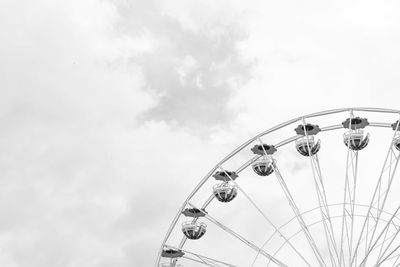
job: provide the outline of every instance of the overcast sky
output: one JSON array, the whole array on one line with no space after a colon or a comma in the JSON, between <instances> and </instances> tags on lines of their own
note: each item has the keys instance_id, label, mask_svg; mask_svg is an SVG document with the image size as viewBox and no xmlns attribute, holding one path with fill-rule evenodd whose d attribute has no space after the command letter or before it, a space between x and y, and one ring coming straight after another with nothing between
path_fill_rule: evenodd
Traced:
<instances>
[{"instance_id":1,"label":"overcast sky","mask_svg":"<svg viewBox=\"0 0 400 267\"><path fill-rule=\"evenodd\" d=\"M185 197L211 167L240 143L261 131L290 118L320 110L352 106L398 108L400 81L400 5L398 1L211 1L112 0L28 1L1 0L0 8L0 266L14 267L73 266L101 267L151 266L168 226Z\"/></svg>"}]
</instances>

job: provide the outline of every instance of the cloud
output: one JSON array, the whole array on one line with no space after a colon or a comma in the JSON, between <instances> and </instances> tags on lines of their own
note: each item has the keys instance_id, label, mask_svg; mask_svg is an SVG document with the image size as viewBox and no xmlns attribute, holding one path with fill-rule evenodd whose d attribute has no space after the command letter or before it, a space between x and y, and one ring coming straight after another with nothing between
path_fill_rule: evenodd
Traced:
<instances>
[{"instance_id":1,"label":"cloud","mask_svg":"<svg viewBox=\"0 0 400 267\"><path fill-rule=\"evenodd\" d=\"M167 98L183 96L192 108L208 101L199 93L201 83L208 84L211 78L218 99L206 109L207 115L201 122L214 126L227 119L208 113L210 108L216 113L220 108L222 116L229 116L226 112L233 76L240 76L237 70L230 72L230 64L239 69L243 67L235 55L234 40L230 41L223 38L242 38L241 32L221 26L208 34L203 27L199 33L182 27L179 21L171 17L159 21L157 12L153 19L138 19L143 25L155 31L159 26L152 23L171 23L154 33L138 30L137 34L123 32L123 17L115 3L104 1L76 1L52 3L43 1L33 4L10 1L0 9L1 31L10 34L1 41L0 83L2 87L0 101L0 171L0 211L2 219L0 223L0 264L8 266L145 266L152 264L165 231L182 198L182 191L188 191L202 174L224 151L226 144L213 141L219 134L212 134L207 142L170 125L172 117L184 112L181 105L159 100L159 95L165 94ZM189 148L199 155L214 148L213 156L199 163L197 158L183 159ZM223 44L208 51L196 51L196 41L206 46L213 45L213 37ZM182 54L171 38L172 33L178 36L187 51ZM154 110L170 105L174 112L164 117ZM177 122L181 126L198 126L182 115ZM153 89L155 84L172 83L168 88ZM184 90L185 86L194 90L192 100ZM156 35L169 29L169 33L157 40ZM170 57L166 56L157 64L156 57L173 53ZM145 13L149 10L144 6L137 13ZM156 75L160 75L160 81L151 81ZM18 12L24 19L15 19ZM154 172L155 166L164 172ZM181 86L175 91L173 84ZM198 76L198 85L193 81ZM194 174L188 176L188 169ZM207 76L203 82L201 75ZM192 111L191 116L198 116Z\"/></svg>"},{"instance_id":2,"label":"cloud","mask_svg":"<svg viewBox=\"0 0 400 267\"><path fill-rule=\"evenodd\" d=\"M140 116L143 121L154 120L160 121L164 120L180 126L191 128L195 131L205 131L213 127L226 126L234 119L237 110L228 104L236 90L248 80L250 75L250 64L242 59L238 53L237 48L238 43L246 39L246 32L234 21L214 18L206 21L193 16L189 22L167 13L168 9L159 2L151 1L145 3L141 1L129 2L119 5L119 11L121 18L120 26L125 34L137 37L143 35L148 36L152 43L152 50L132 56L131 62L139 66L146 83L142 88L156 97L157 104ZM191 11L188 16L194 15L195 11Z\"/></svg>"},{"instance_id":3,"label":"cloud","mask_svg":"<svg viewBox=\"0 0 400 267\"><path fill-rule=\"evenodd\" d=\"M141 47L130 47L130 40L115 36L112 26L118 16L110 2L86 1L55 2L41 1L34 3L10 2L0 4L1 32L9 34L1 38L1 71L0 124L1 196L0 246L3 252L0 261L3 266L97 266L112 260L123 266L135 260L122 252L126 241L116 238L110 238L113 224L127 209L129 200L136 192L123 192L119 189L125 177L121 178L121 167L114 158L125 158L116 152L115 136L120 136L134 127L136 115L151 106L152 98L139 90L143 81L136 71L122 63L127 52Z\"/></svg>"}]
</instances>

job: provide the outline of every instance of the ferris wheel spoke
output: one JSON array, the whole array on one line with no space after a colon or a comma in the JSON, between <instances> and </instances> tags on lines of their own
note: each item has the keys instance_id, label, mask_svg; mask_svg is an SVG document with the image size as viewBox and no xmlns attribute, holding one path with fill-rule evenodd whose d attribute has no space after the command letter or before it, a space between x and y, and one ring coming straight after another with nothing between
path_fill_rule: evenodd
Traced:
<instances>
[{"instance_id":1,"label":"ferris wheel spoke","mask_svg":"<svg viewBox=\"0 0 400 267\"><path fill-rule=\"evenodd\" d=\"M387 260L391 258L389 257L396 252L400 247L400 245L397 246L384 258L376 265L378 267L379 266ZM400 255L398 255L396 260L394 264L394 265L396 264L399 259ZM399 266L400 264L395 265L397 266Z\"/></svg>"},{"instance_id":2,"label":"ferris wheel spoke","mask_svg":"<svg viewBox=\"0 0 400 267\"><path fill-rule=\"evenodd\" d=\"M325 266L325 264L321 255L321 253L318 248L303 218L291 193L277 166L273 164L272 166L273 168L278 181L289 203L289 205L294 213L295 216L303 232L305 237L311 248L316 258L320 264L321 266Z\"/></svg>"},{"instance_id":3,"label":"ferris wheel spoke","mask_svg":"<svg viewBox=\"0 0 400 267\"><path fill-rule=\"evenodd\" d=\"M294 217L279 227L279 229L281 229L286 226L291 222L295 221L296 220L296 216L294 216ZM294 237L303 232L302 228L287 238L290 240ZM274 232L264 243L262 247L263 248L268 242L272 240L273 236L278 232ZM273 256L274 256L283 248L286 243L285 241L274 253ZM318 207L314 208L306 211L301 214L306 214L312 212L320 208ZM319 220L307 225L308 228L318 223L322 222L322 220ZM368 205L356 204L355 205L355 206L367 208L369 207ZM337 203L335 204L329 204L332 206L343 206L343 203ZM343 214L338 216L332 216L331 218L333 219L342 218ZM365 218L365 215L358 214L354 214L355 217L361 217ZM396 227L396 229L400 229L400 226L396 225L392 219L392 225ZM394 240L395 236L397 232L396 233L391 235L387 240L392 239ZM382 242L379 245L375 246L376 247L372 249L374 250L378 248L383 245L384 242ZM388 215L393 216L393 214L384 211L382 212ZM360 243L363 243L365 239L365 237L364 236ZM255 262L257 257L256 257L253 262L253 266ZM395 214L394 218L399 219ZM374 211L377 208L373 207ZM357 264L353 265L357 267ZM400 260L400 256L399 254L399 258Z\"/></svg>"},{"instance_id":4,"label":"ferris wheel spoke","mask_svg":"<svg viewBox=\"0 0 400 267\"><path fill-rule=\"evenodd\" d=\"M369 251L371 248L378 225L380 221L380 218L386 202L394 176L396 168L398 164L400 157L397 156L393 167L388 169L389 173L388 176L387 185L386 183L387 188L386 190L382 190L382 187L386 186L385 185L385 183L380 183L379 189L378 192L378 206L379 208L376 215L375 216L375 220L372 221L373 223L371 227L373 229L370 237L369 238L368 246L367 247ZM382 195L379 191L383 191Z\"/></svg>"},{"instance_id":5,"label":"ferris wheel spoke","mask_svg":"<svg viewBox=\"0 0 400 267\"><path fill-rule=\"evenodd\" d=\"M290 240L302 232L301 228L300 230L299 230L287 238ZM321 222L322 222L322 219L321 219L307 225L308 228ZM285 244L284 242L274 253L273 256L277 254ZM378 248L383 245L384 242L383 241L387 241L385 240L383 240L380 244L374 247L372 250L374 250ZM387 240L395 238L395 235L397 235L397 231L395 234L393 234L387 238ZM392 224L392 225L396 227L396 229L400 229L396 224L395 225L392 219L391 223L390 221L385 221L390 223ZM331 218L333 219L342 217L342 215L337 215L339 216L332 216ZM304 212L303 214L316 210L318 208L314 208L314 209ZM392 216L394 217L392 218L398 218L395 213L394 215L389 213L388 214ZM354 216L361 217L365 217L365 215L360 215L354 214ZM267 242L270 241L270 237L264 244L262 247L264 247ZM339 204L331 204L334 205L342 205L342 203L337 203ZM281 227L283 227L287 225L287 222L285 225L284 223ZM294 220L294 218L289 221L288 222L290 222ZM361 207L365 205L357 205Z\"/></svg>"},{"instance_id":6,"label":"ferris wheel spoke","mask_svg":"<svg viewBox=\"0 0 400 267\"><path fill-rule=\"evenodd\" d=\"M325 233L326 231L328 249L330 250L333 249L334 255L333 259L339 260L339 256L338 251L335 234L332 223L330 214L328 201L327 198L320 165L319 160L317 154L311 157L312 164L315 170L315 174L318 179L315 179L317 183L318 189L320 193L320 203L323 205L320 205L321 215L327 218L323 222ZM334 262L336 266L336 261L334 261ZM337 265L340 265L339 261Z\"/></svg>"},{"instance_id":7,"label":"ferris wheel spoke","mask_svg":"<svg viewBox=\"0 0 400 267\"><path fill-rule=\"evenodd\" d=\"M280 266L287 267L287 265L282 262L265 251L261 248L254 244L223 224L218 221L214 218L208 214L205 214L205 216L209 221L213 223L219 227L223 230L235 237L242 242L254 250L273 262L277 265ZM196 208L193 204L189 203L188 204L194 208Z\"/></svg>"},{"instance_id":8,"label":"ferris wheel spoke","mask_svg":"<svg viewBox=\"0 0 400 267\"><path fill-rule=\"evenodd\" d=\"M387 229L385 233L385 236L383 240L379 246L380 246L380 250L376 264L377 264L382 261L382 262L395 252L394 251L389 253L389 256L385 257L385 258L383 261L382 258L384 257L391 246L400 232L400 227L394 223L393 222L393 221L396 216L396 214L391 218L391 222L395 229L396 230L394 234L393 234L387 238L386 237L389 230L389 227L387 227ZM386 246L384 250L383 248L385 244L387 240L388 242ZM400 206L397 211L396 212L400 209Z\"/></svg>"},{"instance_id":9,"label":"ferris wheel spoke","mask_svg":"<svg viewBox=\"0 0 400 267\"><path fill-rule=\"evenodd\" d=\"M262 216L268 223L269 225L273 227L275 231L277 231L282 238L286 241L287 239L279 229L266 215L250 197L242 188L230 175L225 169L220 166L220 168L230 180L239 190L253 206ZM304 261L305 261L304 257L299 252L293 245L291 242L288 242L289 245L300 258Z\"/></svg>"},{"instance_id":10,"label":"ferris wheel spoke","mask_svg":"<svg viewBox=\"0 0 400 267\"><path fill-rule=\"evenodd\" d=\"M398 248L397 246L394 251L391 251L386 257L385 254L387 251L389 247L388 245L384 252L380 255L379 256L377 261L376 266L378 266L382 263L384 262L391 257L393 253L394 255L394 253Z\"/></svg>"},{"instance_id":11,"label":"ferris wheel spoke","mask_svg":"<svg viewBox=\"0 0 400 267\"><path fill-rule=\"evenodd\" d=\"M352 151L351 154L351 159L352 157L351 164L351 172L353 183L352 189L350 186L349 189L351 189L350 194L351 197L350 202L350 217L351 221L350 226L350 236L349 255L349 259L348 257L349 262L349 266L351 266L351 260L353 247L354 227L354 219L355 207L355 203L357 188L357 183L358 163L358 151L356 152Z\"/></svg>"},{"instance_id":12,"label":"ferris wheel spoke","mask_svg":"<svg viewBox=\"0 0 400 267\"><path fill-rule=\"evenodd\" d=\"M382 249L382 248L387 240L394 238L397 234L397 231L396 233L391 235L383 240L381 243L374 247L372 251L379 248ZM380 255L378 256L376 264L378 264L385 255L386 252L382 253L380 251ZM388 246L387 249L389 248Z\"/></svg>"},{"instance_id":13,"label":"ferris wheel spoke","mask_svg":"<svg viewBox=\"0 0 400 267\"><path fill-rule=\"evenodd\" d=\"M322 175L320 164L317 155L313 155L310 150L311 150L311 146L309 142L309 138L308 133L306 129L306 123L304 118L302 118L303 127L305 136L307 141L307 149L309 153L309 157L315 186L316 190L317 198L319 204L326 242L330 257L331 262L333 266L340 265L338 251L337 247L336 240L330 216L329 207Z\"/></svg>"},{"instance_id":14,"label":"ferris wheel spoke","mask_svg":"<svg viewBox=\"0 0 400 267\"><path fill-rule=\"evenodd\" d=\"M387 227L384 234L383 240L379 246L375 246L375 248L378 247L380 248L379 251L377 258L376 264L379 263L380 260L390 247L392 243L392 242L397 235L394 235L392 239L390 241L388 240L391 238L387 238L388 232L389 234L390 227ZM390 243L386 245L386 248L384 249L386 241L389 241L389 242Z\"/></svg>"},{"instance_id":15,"label":"ferris wheel spoke","mask_svg":"<svg viewBox=\"0 0 400 267\"><path fill-rule=\"evenodd\" d=\"M303 232L303 230L301 229L299 230L291 235L292 236L289 236L288 240L290 240L296 236ZM308 228L321 222L322 222L323 219L322 219L320 220L319 220L315 222L308 224L305 226ZM274 253L273 256L274 256L285 246L286 242L285 240L285 244L284 242Z\"/></svg>"},{"instance_id":16,"label":"ferris wheel spoke","mask_svg":"<svg viewBox=\"0 0 400 267\"><path fill-rule=\"evenodd\" d=\"M372 231L371 235L366 234L366 253L367 253L371 245L383 210L389 193L394 176L396 170L400 159L399 151L396 152L393 145L398 132L399 124L400 120L398 120L396 126L395 131L391 140L389 148L385 158L383 166L376 186L374 191L368 211L359 235L357 244L355 248L351 263L352 265L356 258L360 241L364 234L365 228L366 226L371 227ZM377 207L376 214L374 220L370 223L370 216L372 208L377 201ZM394 156L396 160L391 160Z\"/></svg>"},{"instance_id":17,"label":"ferris wheel spoke","mask_svg":"<svg viewBox=\"0 0 400 267\"><path fill-rule=\"evenodd\" d=\"M391 239L394 241L395 238L398 234L399 226L396 225L392 220L391 224L395 227L396 227L396 233L391 235L387 238L384 238L382 242L377 245L373 248L370 250L372 251L378 248L381 248L387 240ZM368 234L374 229L370 229L366 228L366 236L365 236L360 240L360 244L364 243L364 242L367 238ZM357 266L357 257L354 262L354 266ZM383 211L385 214L393 216L393 214L389 213ZM358 205L358 206L362 207L360 206L369 207L366 205ZM397 219L399 218L395 215L393 219L395 218ZM371 214L371 218L373 218L375 216ZM353 216L362 217L359 215L355 215ZM377 210L375 209L377 208L373 207L374 210ZM366 216L361 216L364 217ZM387 222L389 221L384 221Z\"/></svg>"},{"instance_id":18,"label":"ferris wheel spoke","mask_svg":"<svg viewBox=\"0 0 400 267\"><path fill-rule=\"evenodd\" d=\"M375 247L381 238L385 233L388 229L392 223L394 218L396 217L400 209L400 205L393 214L390 219L386 224L384 227L372 243L368 246L368 250L364 258L361 262L359 266L365 266L367 262L369 256L371 252ZM390 242L389 247L391 244Z\"/></svg>"},{"instance_id":19,"label":"ferris wheel spoke","mask_svg":"<svg viewBox=\"0 0 400 267\"><path fill-rule=\"evenodd\" d=\"M358 151L350 149L351 136L349 133L345 142L347 142L347 146L346 167L345 174L344 191L342 213L341 235L340 240L340 256L339 260L340 264L345 265L344 248L345 238L347 241L347 246L349 262L349 266L351 266L352 250L353 243L354 215L354 209L356 194L357 179L358 161ZM354 116L353 115L352 110L350 113L350 125L349 129L351 129L351 123Z\"/></svg>"},{"instance_id":20,"label":"ferris wheel spoke","mask_svg":"<svg viewBox=\"0 0 400 267\"><path fill-rule=\"evenodd\" d=\"M398 262L400 258L400 253L395 254L397 255L392 255L386 259L388 260L395 259L394 264L393 262L392 267L393 267L397 266L396 267L400 265L400 263L396 265L397 261ZM381 261L382 263L385 261Z\"/></svg>"},{"instance_id":21,"label":"ferris wheel spoke","mask_svg":"<svg viewBox=\"0 0 400 267\"><path fill-rule=\"evenodd\" d=\"M282 229L290 223L294 221L296 221L297 217L295 216L289 220L278 228L281 229ZM308 210L301 213L301 216L320 209L320 207L318 206ZM267 243L271 241L273 237L277 234L277 231L276 231L269 236L269 237L264 243L262 247L263 248ZM303 232L303 231L300 226L300 229L289 237L288 236L288 240L290 240L295 236ZM273 255L276 255L284 246L287 242L285 241L274 253ZM322 219L307 225L307 228L316 224L322 222ZM330 204L330 206L341 206L344 204L342 203L337 203L333 204ZM331 219L342 217L343 216L332 216ZM363 207L365 205L362 205L358 204L357 206ZM255 258L254 263L256 260Z\"/></svg>"}]
</instances>

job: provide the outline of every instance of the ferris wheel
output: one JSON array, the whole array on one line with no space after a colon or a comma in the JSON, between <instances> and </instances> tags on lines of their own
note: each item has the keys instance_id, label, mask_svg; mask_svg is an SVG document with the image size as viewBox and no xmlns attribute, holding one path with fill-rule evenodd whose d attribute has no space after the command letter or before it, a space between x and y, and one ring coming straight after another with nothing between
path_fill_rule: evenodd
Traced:
<instances>
[{"instance_id":1,"label":"ferris wheel","mask_svg":"<svg viewBox=\"0 0 400 267\"><path fill-rule=\"evenodd\" d=\"M373 108L345 108L314 113L298 117L271 128L253 137L238 147L213 167L191 192L174 218L161 245L155 266L213 266L217 267L248 266L318 266L329 267L400 266L400 179L395 175L400 156L400 110Z\"/></svg>"}]
</instances>

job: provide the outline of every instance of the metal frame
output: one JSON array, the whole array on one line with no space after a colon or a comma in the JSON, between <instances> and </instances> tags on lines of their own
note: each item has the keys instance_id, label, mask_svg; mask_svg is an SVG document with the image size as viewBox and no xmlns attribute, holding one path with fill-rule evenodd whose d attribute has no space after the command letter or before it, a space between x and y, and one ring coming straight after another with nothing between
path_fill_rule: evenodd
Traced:
<instances>
[{"instance_id":1,"label":"metal frame","mask_svg":"<svg viewBox=\"0 0 400 267\"><path fill-rule=\"evenodd\" d=\"M358 160L358 150L354 151L350 149L350 140L351 136L352 135L348 134L347 146L346 169L344 188L343 205L342 222L340 242L340 250L339 265L345 265L345 256L344 245L348 244L347 245L347 249L348 259L349 266L351 266L353 241L354 215L354 209L356 193L357 178ZM351 122L354 117L353 112L354 111L350 111L349 117L350 119L349 132L353 132ZM345 233L347 238L345 241Z\"/></svg>"},{"instance_id":2,"label":"metal frame","mask_svg":"<svg viewBox=\"0 0 400 267\"><path fill-rule=\"evenodd\" d=\"M394 227L400 227L400 218L394 214L383 211L381 213L392 217L391 224L396 226ZM282 230L298 218L295 216L283 224L279 227L279 230ZM275 232L271 234L261 247L262 248L264 248L267 243L275 237L278 233L276 230ZM321 208L319 206L312 209L310 209L301 213L300 215L303 216L318 210ZM289 240L291 239L302 232L302 229L300 229L290 236L289 235ZM306 226L309 227L321 222L324 219L320 219L315 222L307 224ZM343 206L343 203L337 203L333 204L329 204L329 207L342 206ZM362 213L358 214L354 214L353 218L354 217L361 217L365 218L367 216ZM367 205L366 205L357 204L353 205L361 208L369 208L369 206ZM282 249L285 244L282 244L280 248L275 251L273 255L275 256ZM343 216L341 215L339 216L331 216L331 220L333 218L340 218ZM259 255L256 255L252 266L253 266L255 261L258 256ZM372 210L377 210L377 208L372 206ZM397 223L394 222L394 219L397 219ZM347 217L350 214L346 214ZM388 220L384 222L388 222L390 220Z\"/></svg>"},{"instance_id":3,"label":"metal frame","mask_svg":"<svg viewBox=\"0 0 400 267\"><path fill-rule=\"evenodd\" d=\"M354 213L356 181L356 173L358 156L348 150L346 177L343 206L343 223L340 246L338 248L330 220L329 207L324 188L321 170L317 156L310 156L310 162L312 167L314 180L316 187L320 212L324 226L332 266L346 266L344 258L343 247L344 232L347 232L346 236L351 238L347 245L349 252L349 266L353 266L361 240L365 239L367 244L365 252L365 256L360 266L365 266L368 259L369 252L375 249L380 239L384 240L382 245L377 264L382 264L385 260L397 257L396 261L400 259L400 254L393 256L397 249L390 250L390 246L397 235L389 240L385 239L388 231L376 233L391 184L400 157L399 152L394 150L391 144L374 194L367 214L363 228L354 249L352 224ZM161 254L180 217L183 210L188 206L194 206L189 202L199 190L217 170L223 170L223 164L251 144L260 140L262 137L294 123L299 122L305 125L305 120L307 119L340 113L367 112L377 113L400 114L399 110L390 109L358 107L360 108L347 108L324 111L310 114L292 119L262 132L242 144L224 158L206 174L185 200L172 221L162 242L155 265L156 267L160 266ZM279 232L280 227L276 227L273 223L241 188L235 180L231 180L276 231ZM303 137L302 135L295 135L273 145L277 148L292 143L296 140ZM262 156L256 155L239 167L235 173L240 173ZM278 266L287 266L272 255L265 251L261 253ZM321 132L342 129L344 125L336 124L321 127ZM369 127L378 127L391 128L392 124L388 122L370 122ZM276 168L278 179L289 200L290 194L278 169ZM302 226L301 214L294 204L292 208L295 213L295 217ZM315 250L315 254L321 266L327 266L322 257L318 257L318 250ZM215 197L211 195L205 202L201 208L206 208ZM182 249L187 239L183 237L178 249ZM312 236L308 235L305 227L301 231L309 237L312 244ZM290 238L285 237L280 233L285 242L290 245ZM217 223L208 213L205 218ZM255 249L259 252L263 250L253 244ZM369 222L371 218L375 218L376 224ZM395 129L392 143L397 134ZM386 179L383 177L385 173L389 173ZM375 215L371 214L373 210L377 211ZM377 210L372 208L377 203ZM377 233L379 238L373 239ZM302 259L310 266L305 258ZM176 264L177 258L172 262ZM390 223L385 229L389 229ZM222 223L220 226L226 227ZM249 240L247 244L252 244Z\"/></svg>"}]
</instances>

